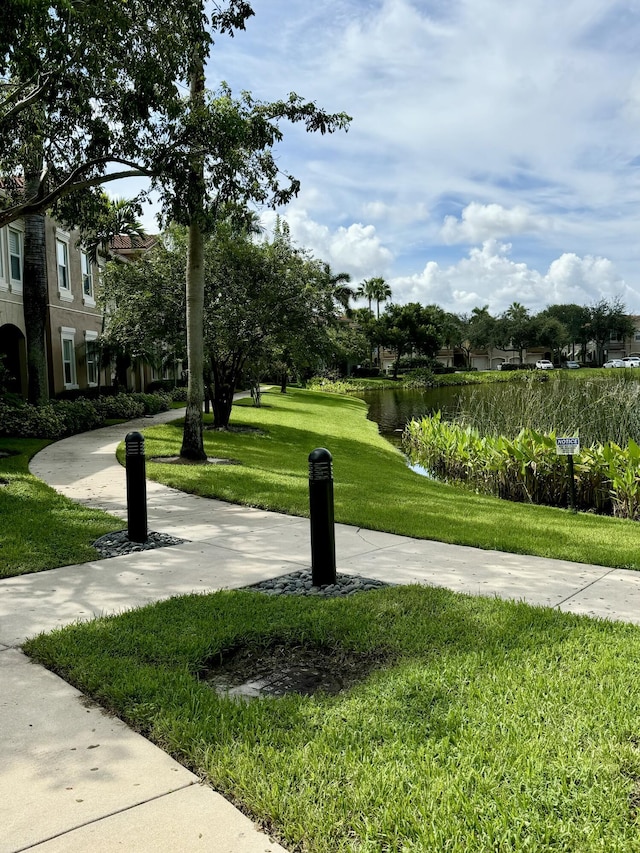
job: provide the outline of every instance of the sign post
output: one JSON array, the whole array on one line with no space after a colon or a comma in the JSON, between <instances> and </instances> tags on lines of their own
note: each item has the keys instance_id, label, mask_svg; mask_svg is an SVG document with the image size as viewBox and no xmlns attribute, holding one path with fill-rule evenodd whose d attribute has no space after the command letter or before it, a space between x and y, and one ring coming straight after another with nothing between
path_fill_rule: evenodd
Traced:
<instances>
[{"instance_id":1,"label":"sign post","mask_svg":"<svg viewBox=\"0 0 640 853\"><path fill-rule=\"evenodd\" d=\"M575 480L574 475L573 454L579 453L580 447L579 437L556 437L556 451L557 455L566 455L568 462L569 494L569 505L573 513L577 512L576 505Z\"/></svg>"}]
</instances>

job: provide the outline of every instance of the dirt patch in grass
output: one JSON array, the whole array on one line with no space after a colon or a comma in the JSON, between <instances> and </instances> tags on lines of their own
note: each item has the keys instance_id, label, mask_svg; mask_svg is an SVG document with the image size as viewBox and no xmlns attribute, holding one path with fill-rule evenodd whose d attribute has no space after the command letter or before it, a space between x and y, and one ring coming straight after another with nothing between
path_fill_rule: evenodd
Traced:
<instances>
[{"instance_id":1,"label":"dirt patch in grass","mask_svg":"<svg viewBox=\"0 0 640 853\"><path fill-rule=\"evenodd\" d=\"M376 652L362 653L314 644L295 644L283 641L279 641L266 648L243 646L232 650L222 655L220 660L207 662L207 667L200 675L200 679L217 692L247 700L268 696L281 696L292 692L304 695L312 695L317 692L336 694L362 681L383 662L384 656Z\"/></svg>"},{"instance_id":2,"label":"dirt patch in grass","mask_svg":"<svg viewBox=\"0 0 640 853\"><path fill-rule=\"evenodd\" d=\"M163 464L190 465L238 465L243 464L238 460L225 458L209 457L205 460L198 460L180 457L181 456L173 456L169 457L152 457L150 461Z\"/></svg>"},{"instance_id":3,"label":"dirt patch in grass","mask_svg":"<svg viewBox=\"0 0 640 853\"><path fill-rule=\"evenodd\" d=\"M208 425L204 427L204 431L225 432L244 434L253 434L263 436L268 435L265 431L257 427L239 424L231 424L226 427L219 427L212 425Z\"/></svg>"}]
</instances>

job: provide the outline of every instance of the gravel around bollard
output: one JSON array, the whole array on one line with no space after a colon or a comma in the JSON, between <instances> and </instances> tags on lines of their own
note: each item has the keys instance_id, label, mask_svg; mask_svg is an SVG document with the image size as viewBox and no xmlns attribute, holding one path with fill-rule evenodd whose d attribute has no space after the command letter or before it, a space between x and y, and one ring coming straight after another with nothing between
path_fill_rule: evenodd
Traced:
<instances>
[{"instance_id":1,"label":"gravel around bollard","mask_svg":"<svg viewBox=\"0 0 640 853\"><path fill-rule=\"evenodd\" d=\"M166 534L149 531L147 541L143 543L130 540L126 529L103 535L92 543L102 559L174 545L182 544L189 541Z\"/></svg>"},{"instance_id":2,"label":"gravel around bollard","mask_svg":"<svg viewBox=\"0 0 640 853\"><path fill-rule=\"evenodd\" d=\"M244 589L261 592L271 596L286 595L326 597L326 598L347 596L357 592L378 589L394 585L381 581L352 575L336 574L336 584L313 586L311 571L302 570L245 587Z\"/></svg>"}]
</instances>

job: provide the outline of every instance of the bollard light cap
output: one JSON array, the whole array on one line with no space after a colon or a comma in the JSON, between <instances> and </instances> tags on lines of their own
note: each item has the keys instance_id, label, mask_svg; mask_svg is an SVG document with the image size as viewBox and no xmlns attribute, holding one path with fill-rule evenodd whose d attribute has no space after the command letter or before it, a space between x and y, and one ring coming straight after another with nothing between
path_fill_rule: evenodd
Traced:
<instances>
[{"instance_id":1,"label":"bollard light cap","mask_svg":"<svg viewBox=\"0 0 640 853\"><path fill-rule=\"evenodd\" d=\"M144 455L144 437L139 431L132 431L126 435L125 440L126 453L128 456L133 455Z\"/></svg>"},{"instance_id":2,"label":"bollard light cap","mask_svg":"<svg viewBox=\"0 0 640 853\"><path fill-rule=\"evenodd\" d=\"M308 459L309 463L324 463L332 461L332 455L328 449L322 448L315 448L309 455Z\"/></svg>"},{"instance_id":3,"label":"bollard light cap","mask_svg":"<svg viewBox=\"0 0 640 853\"><path fill-rule=\"evenodd\" d=\"M331 480L333 475L332 466L332 455L326 448L317 448L309 454L309 477L310 481L326 481Z\"/></svg>"}]
</instances>

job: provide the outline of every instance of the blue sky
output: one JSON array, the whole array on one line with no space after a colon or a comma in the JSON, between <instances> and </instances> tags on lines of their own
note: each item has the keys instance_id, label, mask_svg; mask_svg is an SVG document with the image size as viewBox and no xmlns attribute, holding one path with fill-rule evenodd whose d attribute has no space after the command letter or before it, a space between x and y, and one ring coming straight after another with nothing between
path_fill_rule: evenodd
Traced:
<instances>
[{"instance_id":1,"label":"blue sky","mask_svg":"<svg viewBox=\"0 0 640 853\"><path fill-rule=\"evenodd\" d=\"M517 299L535 312L554 302L588 303L621 295L629 311L640 314L640 59L640 0L358 0L254 0L255 15L235 38L219 37L208 64L208 84L213 89L224 79L237 92L247 88L259 99L275 100L293 91L331 111L344 111L354 117L349 132L324 137L285 127L285 140L276 151L280 163L303 183L299 197L279 213L289 222L294 239L358 281L382 274L391 285L395 302L418 301L462 313L484 304L497 313ZM274 215L265 210L262 221L269 227Z\"/></svg>"}]
</instances>

